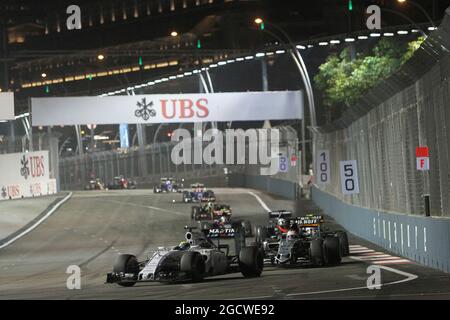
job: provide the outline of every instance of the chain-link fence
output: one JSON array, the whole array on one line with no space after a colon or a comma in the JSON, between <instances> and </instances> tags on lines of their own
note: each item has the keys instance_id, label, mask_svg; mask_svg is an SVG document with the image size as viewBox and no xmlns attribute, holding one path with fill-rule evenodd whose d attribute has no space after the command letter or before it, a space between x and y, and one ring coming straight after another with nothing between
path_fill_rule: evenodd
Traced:
<instances>
[{"instance_id":1,"label":"chain-link fence","mask_svg":"<svg viewBox=\"0 0 450 320\"><path fill-rule=\"evenodd\" d=\"M330 185L320 185L321 189L338 197L348 203L374 209L420 215L425 214L424 195L430 194L431 214L437 216L450 216L450 103L450 29L449 10L447 14L442 24L425 42L412 59L405 64L399 71L368 93L360 102L345 113L343 117L328 127L322 128L314 136L316 150L330 150L331 180ZM360 194L344 196L341 190L339 167L339 160L357 160L360 190ZM430 170L426 172L416 170L416 156L415 151L417 146L428 146L430 151Z\"/></svg>"},{"instance_id":2,"label":"chain-link fence","mask_svg":"<svg viewBox=\"0 0 450 320\"><path fill-rule=\"evenodd\" d=\"M182 178L189 182L199 180L203 181L208 178L218 178L229 186L245 185L244 176L249 178L261 176L261 165L249 165L249 157L252 144L261 142L260 140L254 141L247 138L245 147L246 153L245 164L237 164L237 144L233 146L234 154L233 164L226 164L227 145L223 144L223 164L206 164L204 160L201 164L185 164L175 165L171 158L172 151L177 143L173 142L153 144L140 148L131 148L124 152L114 151L87 153L82 156L69 157L60 159L60 185L63 190L79 190L84 188L91 179L98 178L106 183L111 182L115 176L121 175L136 180L141 187L148 187L163 177L169 177ZM276 168L276 173L269 177L275 180L285 181L296 185L301 172L299 160L292 166L290 156L295 155L297 159L301 158L298 151L298 142L296 131L290 127L278 127L280 135L279 153L288 161L285 168ZM261 187L267 187L267 180L260 181ZM203 143L203 151L210 143ZM278 158L280 154L272 155ZM266 134L270 136L270 131Z\"/></svg>"}]
</instances>

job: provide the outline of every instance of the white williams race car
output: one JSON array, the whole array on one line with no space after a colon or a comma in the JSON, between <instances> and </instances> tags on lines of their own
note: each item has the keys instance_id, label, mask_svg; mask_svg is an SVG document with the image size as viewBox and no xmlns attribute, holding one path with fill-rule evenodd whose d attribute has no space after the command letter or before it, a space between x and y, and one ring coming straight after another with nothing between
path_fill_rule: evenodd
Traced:
<instances>
[{"instance_id":1,"label":"white williams race car","mask_svg":"<svg viewBox=\"0 0 450 320\"><path fill-rule=\"evenodd\" d=\"M116 283L122 286L134 286L137 282L152 281L166 282L189 281L201 281L204 277L220 275L236 272L241 272L244 277L259 277L262 272L264 263L262 250L256 246L245 246L245 234L240 224L230 224L222 226L217 226L208 230L197 231L189 227L185 235L185 240L177 246L170 248L161 247L155 252L149 255L147 260L139 263L134 255L124 254L117 257L112 273L108 273L106 283Z\"/></svg>"}]
</instances>

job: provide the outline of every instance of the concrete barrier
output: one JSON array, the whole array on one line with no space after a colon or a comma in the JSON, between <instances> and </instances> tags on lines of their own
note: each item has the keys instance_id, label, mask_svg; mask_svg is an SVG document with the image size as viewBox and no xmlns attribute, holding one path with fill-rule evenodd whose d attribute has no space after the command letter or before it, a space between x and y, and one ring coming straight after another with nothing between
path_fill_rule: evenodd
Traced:
<instances>
[{"instance_id":1,"label":"concrete barrier","mask_svg":"<svg viewBox=\"0 0 450 320\"><path fill-rule=\"evenodd\" d=\"M312 188L312 199L319 207L323 209L324 213L332 217L350 232L373 243L385 248L389 251L414 261L423 265L442 270L450 273L450 218L427 217L379 211L348 204L343 202L332 195L316 188Z\"/></svg>"}]
</instances>

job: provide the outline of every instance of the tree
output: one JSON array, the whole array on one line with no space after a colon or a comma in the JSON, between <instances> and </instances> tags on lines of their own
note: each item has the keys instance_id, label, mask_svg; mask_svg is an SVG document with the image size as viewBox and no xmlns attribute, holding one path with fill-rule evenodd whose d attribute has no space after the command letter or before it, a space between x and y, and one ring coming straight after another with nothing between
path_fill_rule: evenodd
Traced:
<instances>
[{"instance_id":1,"label":"tree","mask_svg":"<svg viewBox=\"0 0 450 320\"><path fill-rule=\"evenodd\" d=\"M390 39L382 38L373 49L365 53L359 53L355 59L351 60L349 48L346 48L339 53L330 55L325 62L319 68L319 72L314 78L317 89L321 92L323 104L327 109L328 112L342 111L352 105L369 90L380 82L388 77L398 69L401 65L407 61L420 46L424 39L420 38L405 45L399 45Z\"/></svg>"}]
</instances>

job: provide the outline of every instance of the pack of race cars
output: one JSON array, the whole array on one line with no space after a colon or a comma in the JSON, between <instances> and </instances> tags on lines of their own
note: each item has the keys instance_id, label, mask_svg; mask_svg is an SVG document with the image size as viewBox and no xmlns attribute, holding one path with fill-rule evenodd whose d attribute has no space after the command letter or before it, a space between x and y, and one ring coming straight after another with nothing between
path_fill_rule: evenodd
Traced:
<instances>
[{"instance_id":1,"label":"pack of race cars","mask_svg":"<svg viewBox=\"0 0 450 320\"><path fill-rule=\"evenodd\" d=\"M111 183L107 184L104 183L101 179L97 178L90 179L84 188L84 190L113 190L132 189L136 189L137 187L137 182L134 180L127 178L126 178L122 175L118 176L115 176L112 181Z\"/></svg>"},{"instance_id":2,"label":"pack of race cars","mask_svg":"<svg viewBox=\"0 0 450 320\"><path fill-rule=\"evenodd\" d=\"M196 198L197 205L191 207L191 226L186 226L185 239L178 245L167 247L160 247L148 255L147 259L138 262L136 255L120 254L114 264L112 273L108 273L106 283L116 283L122 286L134 286L137 282L154 281L165 282L200 281L207 277L237 272L241 272L244 277L259 277L266 263L274 266L299 265L327 266L340 264L342 257L349 255L349 243L346 231L331 231L324 227L324 218L319 215L310 215L294 217L292 211L280 210L269 212L267 223L252 230L250 221L234 217L230 205L215 203L215 195L214 196L206 197L208 201ZM203 184L193 184L191 193L207 192ZM184 193L190 191L183 191L183 202L187 203Z\"/></svg>"}]
</instances>

